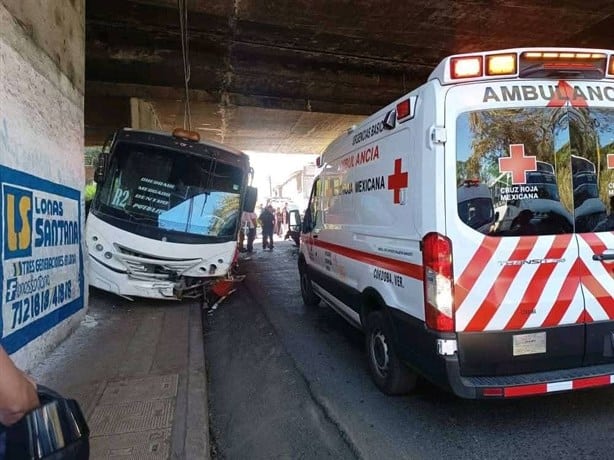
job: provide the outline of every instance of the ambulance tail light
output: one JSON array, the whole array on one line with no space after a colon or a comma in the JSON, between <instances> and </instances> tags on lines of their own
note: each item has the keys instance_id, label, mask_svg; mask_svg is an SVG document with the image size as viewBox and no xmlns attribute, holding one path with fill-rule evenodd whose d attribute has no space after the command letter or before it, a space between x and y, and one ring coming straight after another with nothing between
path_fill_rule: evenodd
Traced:
<instances>
[{"instance_id":1,"label":"ambulance tail light","mask_svg":"<svg viewBox=\"0 0 614 460\"><path fill-rule=\"evenodd\" d=\"M396 105L396 114L397 120L401 120L408 117L411 113L410 99L406 99Z\"/></svg>"},{"instance_id":2,"label":"ambulance tail light","mask_svg":"<svg viewBox=\"0 0 614 460\"><path fill-rule=\"evenodd\" d=\"M434 330L444 332L450 332L454 331L452 250L452 245L449 239L437 233L428 233L423 240L424 293L425 303L425 318L427 327Z\"/></svg>"},{"instance_id":3,"label":"ambulance tail light","mask_svg":"<svg viewBox=\"0 0 614 460\"><path fill-rule=\"evenodd\" d=\"M608 73L610 77L614 77L614 55L612 55L609 60Z\"/></svg>"}]
</instances>

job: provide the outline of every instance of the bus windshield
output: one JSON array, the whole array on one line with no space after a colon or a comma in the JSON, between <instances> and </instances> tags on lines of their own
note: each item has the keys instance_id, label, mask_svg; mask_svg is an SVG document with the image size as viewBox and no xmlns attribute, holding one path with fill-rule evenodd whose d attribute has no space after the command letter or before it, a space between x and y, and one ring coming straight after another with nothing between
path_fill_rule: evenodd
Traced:
<instances>
[{"instance_id":1,"label":"bus windshield","mask_svg":"<svg viewBox=\"0 0 614 460\"><path fill-rule=\"evenodd\" d=\"M170 231L213 237L233 237L240 211L240 193L244 176L240 168L221 163L209 158L179 152L156 146L125 143L117 144L113 154L107 177L97 197L96 205L99 210L114 217Z\"/></svg>"}]
</instances>

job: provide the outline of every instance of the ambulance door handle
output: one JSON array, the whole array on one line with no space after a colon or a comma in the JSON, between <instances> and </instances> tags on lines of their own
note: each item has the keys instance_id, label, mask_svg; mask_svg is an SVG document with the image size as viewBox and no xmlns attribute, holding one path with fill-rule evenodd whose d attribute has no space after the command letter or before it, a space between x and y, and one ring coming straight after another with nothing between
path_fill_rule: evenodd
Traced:
<instances>
[{"instance_id":1,"label":"ambulance door handle","mask_svg":"<svg viewBox=\"0 0 614 460\"><path fill-rule=\"evenodd\" d=\"M607 250L607 251L601 254L594 254L591 258L596 261L601 261L614 260L614 254L611 250Z\"/></svg>"}]
</instances>

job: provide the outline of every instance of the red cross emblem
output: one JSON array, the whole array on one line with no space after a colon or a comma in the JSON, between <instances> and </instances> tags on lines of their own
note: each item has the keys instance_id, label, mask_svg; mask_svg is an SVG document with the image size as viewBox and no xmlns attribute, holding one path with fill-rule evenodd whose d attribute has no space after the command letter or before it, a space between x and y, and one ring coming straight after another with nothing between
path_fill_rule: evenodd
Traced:
<instances>
[{"instance_id":1,"label":"red cross emblem","mask_svg":"<svg viewBox=\"0 0 614 460\"><path fill-rule=\"evenodd\" d=\"M561 80L558 84L554 94L547 107L563 107L568 103L574 107L589 107L586 98L581 94L576 94L574 88L565 81Z\"/></svg>"},{"instance_id":2,"label":"red cross emblem","mask_svg":"<svg viewBox=\"0 0 614 460\"><path fill-rule=\"evenodd\" d=\"M402 166L402 159L398 158L400 159L395 159L394 174L388 176L388 189L394 191L394 203L396 204L400 203L400 193L401 189L408 187L408 172L401 172Z\"/></svg>"},{"instance_id":3,"label":"red cross emblem","mask_svg":"<svg viewBox=\"0 0 614 460\"><path fill-rule=\"evenodd\" d=\"M614 169L614 154L607 154L607 169Z\"/></svg>"},{"instance_id":4,"label":"red cross emblem","mask_svg":"<svg viewBox=\"0 0 614 460\"><path fill-rule=\"evenodd\" d=\"M526 184L526 173L530 171L537 171L537 162L535 156L525 156L524 144L511 144L509 148L511 156L498 159L499 165L499 171L502 173L508 172L512 174L512 184Z\"/></svg>"}]
</instances>

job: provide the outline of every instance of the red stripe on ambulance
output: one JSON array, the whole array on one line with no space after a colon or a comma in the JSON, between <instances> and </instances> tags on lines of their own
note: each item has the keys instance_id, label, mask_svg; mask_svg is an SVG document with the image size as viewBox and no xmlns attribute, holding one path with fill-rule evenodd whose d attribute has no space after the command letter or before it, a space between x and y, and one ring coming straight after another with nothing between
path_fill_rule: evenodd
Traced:
<instances>
[{"instance_id":1,"label":"red stripe on ambulance","mask_svg":"<svg viewBox=\"0 0 614 460\"><path fill-rule=\"evenodd\" d=\"M465 269L459 278L455 286L455 303L457 307L461 305L467 296L469 292L481 274L483 269L490 261L495 253L497 248L503 239L499 238L493 238L485 237L482 242L481 245L467 265Z\"/></svg>"},{"instance_id":2,"label":"red stripe on ambulance","mask_svg":"<svg viewBox=\"0 0 614 460\"><path fill-rule=\"evenodd\" d=\"M542 324L542 327L546 327L559 325L561 320L571 305L573 298L578 289L580 284L579 267L579 260L576 260L562 286L551 310ZM577 272L577 275L572 274Z\"/></svg>"},{"instance_id":3,"label":"red stripe on ambulance","mask_svg":"<svg viewBox=\"0 0 614 460\"><path fill-rule=\"evenodd\" d=\"M514 386L499 388L484 388L482 391L483 396L489 397L490 396L502 396L507 398L537 395L556 392L583 389L609 385L614 383L614 375L600 375L602 376L589 377L557 382L535 384Z\"/></svg>"},{"instance_id":4,"label":"red stripe on ambulance","mask_svg":"<svg viewBox=\"0 0 614 460\"><path fill-rule=\"evenodd\" d=\"M571 267L550 306L544 304L542 308L550 308L540 327L552 327L560 325L578 293L578 289L582 288L596 299L598 304L593 303L594 307L602 309L606 317L600 319L614 319L614 299L607 288L599 281L599 277L591 271L584 261L576 256ZM518 277L524 264L505 264L494 280L483 300L463 330L473 332L484 331L500 308L513 283ZM539 266L519 295L519 301L511 313L501 330L521 330L530 318L530 314L542 298L556 268L557 263L546 263ZM458 312L470 291L482 276L489 276L481 271L497 255L498 243L487 237L483 241L463 272L455 287L455 304ZM538 243L537 237L521 237L509 258L505 257L509 261L522 261L528 259L531 252ZM573 234L556 235L544 259L563 259L566 251L571 243ZM586 242L594 254L600 254L608 248L596 234L582 234L578 236ZM593 315L587 313L579 313L576 323L594 322ZM614 266L602 261L598 263L609 273L612 272Z\"/></svg>"},{"instance_id":5,"label":"red stripe on ambulance","mask_svg":"<svg viewBox=\"0 0 614 460\"><path fill-rule=\"evenodd\" d=\"M376 266L380 268L401 274L415 279L419 281L423 281L423 270L422 266L385 257L353 249L343 246L314 239L312 243L313 245L336 253L342 256L364 263Z\"/></svg>"},{"instance_id":6,"label":"red stripe on ambulance","mask_svg":"<svg viewBox=\"0 0 614 460\"><path fill-rule=\"evenodd\" d=\"M581 284L593 295L605 312L609 320L614 318L614 300L611 295L590 272L586 266L582 263L582 275Z\"/></svg>"},{"instance_id":7,"label":"red stripe on ambulance","mask_svg":"<svg viewBox=\"0 0 614 460\"><path fill-rule=\"evenodd\" d=\"M511 285L521 268L521 265L505 265L498 275L497 280L491 288L475 314L465 329L467 331L483 331L496 313L502 300L507 293ZM538 237L532 236L530 237L521 237L510 258L511 261L520 260L525 260L533 249Z\"/></svg>"},{"instance_id":8,"label":"red stripe on ambulance","mask_svg":"<svg viewBox=\"0 0 614 460\"><path fill-rule=\"evenodd\" d=\"M610 292L599 283L598 279L594 274L590 272L589 268L583 263L582 283L596 299L604 311L608 319L614 319L614 300ZM607 250L607 245L594 233L580 234L580 236L588 245L594 254L601 254ZM599 264L609 276L612 276L613 265L600 260Z\"/></svg>"},{"instance_id":9,"label":"red stripe on ambulance","mask_svg":"<svg viewBox=\"0 0 614 460\"><path fill-rule=\"evenodd\" d=\"M534 309L556 266L553 262L549 264L543 264L539 266L528 285L526 290L518 306L510 319L504 329L520 329L524 326L530 315L530 313ZM572 238L571 234L557 236L545 257L547 259L558 259L562 258Z\"/></svg>"}]
</instances>

